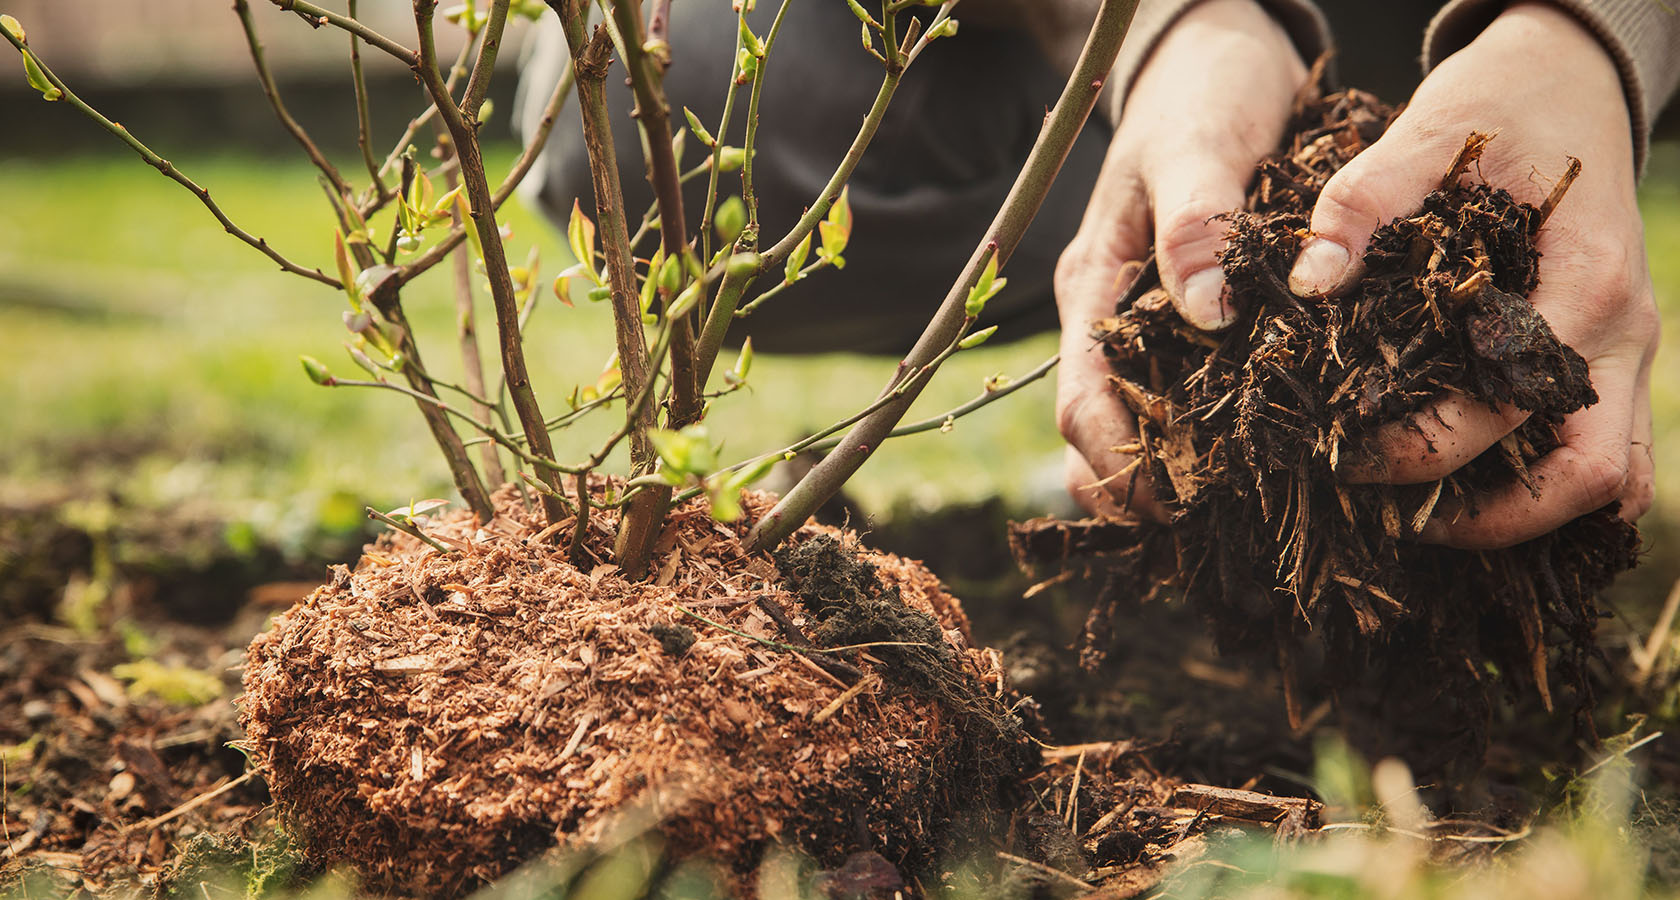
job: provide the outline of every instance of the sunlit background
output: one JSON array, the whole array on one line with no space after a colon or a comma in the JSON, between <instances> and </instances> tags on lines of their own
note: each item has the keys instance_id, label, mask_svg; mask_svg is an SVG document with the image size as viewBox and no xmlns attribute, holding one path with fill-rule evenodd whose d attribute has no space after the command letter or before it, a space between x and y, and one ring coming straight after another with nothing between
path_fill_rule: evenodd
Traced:
<instances>
[{"instance_id":1,"label":"sunlit background","mask_svg":"<svg viewBox=\"0 0 1680 900\"><path fill-rule=\"evenodd\" d=\"M10 49L0 56L0 170L0 499L35 504L97 494L140 508L202 508L280 541L302 541L318 527L350 528L362 506L448 493L447 475L412 405L394 395L315 387L296 362L305 353L346 369L339 294L278 272L265 258L226 235L189 193L162 177L66 103L48 104L30 90ZM25 22L33 48L74 87L212 192L233 219L295 259L331 270L333 225L315 173L275 121L251 71L238 21L224 0L7 0L0 7ZM1050 378L939 433L893 441L847 489L872 516L998 497L1021 515L1050 509L1059 483ZM718 402L711 421L729 459L779 446L838 419L871 399L891 372L894 359L839 356L760 359L750 389ZM359 173L346 37L256 1L253 12L288 105L347 173ZM600 304L563 308L550 296L533 320L529 351L539 392L558 403L575 384L592 384L611 351L609 310ZM1658 299L1665 311L1680 307L1680 145L1658 141L1640 194ZM912 416L931 415L974 397L991 375L1024 373L1055 350L1052 337L1043 335L959 355L936 379ZM1675 341L1669 340L1654 373L1660 496L1652 521L1680 519L1680 488L1666 474L1680 417ZM412 75L375 52L364 54L375 99L374 128L381 154L422 106ZM407 302L434 368L448 372L453 354L453 302L444 266L410 288ZM514 24L494 93L492 174L504 171L518 150L507 124L525 22ZM564 262L563 237L517 200L509 204L513 257L540 247L545 284ZM410 8L406 0L364 0L362 18L400 35ZM598 442L606 418L558 435L561 453L575 455Z\"/></svg>"}]
</instances>

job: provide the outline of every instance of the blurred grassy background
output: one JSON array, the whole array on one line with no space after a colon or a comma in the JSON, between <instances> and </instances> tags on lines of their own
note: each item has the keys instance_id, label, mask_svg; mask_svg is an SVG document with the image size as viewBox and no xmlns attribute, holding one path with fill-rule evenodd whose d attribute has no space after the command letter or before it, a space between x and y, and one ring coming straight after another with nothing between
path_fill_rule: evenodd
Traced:
<instances>
[{"instance_id":1,"label":"blurred grassy background","mask_svg":"<svg viewBox=\"0 0 1680 900\"><path fill-rule=\"evenodd\" d=\"M315 387L299 370L297 354L313 354L341 372L353 371L341 348L341 295L313 283L281 275L262 257L225 235L190 195L129 156L114 152L66 159L0 161L6 208L0 222L0 408L7 439L0 448L0 482L10 494L73 480L157 503L215 502L269 524L292 516L341 515L350 497L391 504L447 490L446 473L410 403L390 393ZM862 471L851 490L868 511L884 512L901 498L923 507L1000 495L1013 506L1029 505L1056 477L1051 378L958 423L953 432L895 440ZM890 373L895 360L836 356L761 359L753 371L753 390L719 401L712 423L730 459L782 445L867 403ZM184 155L175 162L212 191L231 216L297 260L331 269L331 231L308 165L264 157ZM1659 473L1668 471L1680 430L1680 353L1675 350L1673 314L1680 302L1680 145L1659 143L1641 194L1654 279L1668 334L1653 377ZM592 383L611 348L610 317L604 304L562 308L550 295L534 320L529 351L538 388L553 414L573 384ZM1024 372L1055 350L1050 335L958 355L939 376L911 416L931 415L974 397L988 375ZM407 301L433 368L453 377L452 301L442 266L410 290ZM552 276L563 240L516 200L510 206L515 258L535 243L548 253L544 271ZM562 454L576 457L597 443L606 420L599 418L558 437ZM1671 479L1660 478L1656 517L1680 518L1680 495ZM503 148L490 171L504 171L513 148ZM494 359L493 336L485 334L484 353Z\"/></svg>"},{"instance_id":2,"label":"blurred grassy background","mask_svg":"<svg viewBox=\"0 0 1680 900\"><path fill-rule=\"evenodd\" d=\"M299 370L297 354L312 354L341 372L353 371L341 348L340 294L276 272L267 260L225 235L189 194L116 149L65 160L0 161L6 206L0 224L0 416L8 438L0 448L0 480L9 492L66 480L120 487L129 496L168 504L210 498L264 519L311 513L336 496L392 503L447 490L446 473L410 403L390 393L315 387ZM1059 443L1051 416L1051 378L958 423L953 432L895 440L862 471L851 489L868 511L882 512L904 497L922 507L999 495L1017 506L1044 494ZM761 359L753 371L753 390L720 400L712 423L730 459L782 445L867 403L891 372L893 359L836 356ZM331 231L308 165L264 157L184 155L175 162L212 190L231 216L297 260L331 269ZM1657 293L1668 334L1653 376L1659 474L1669 471L1680 432L1680 360L1673 316L1680 300L1680 145L1659 144L1640 194ZM609 310L603 305L559 306L550 294L533 322L530 354L539 392L554 413L572 384L593 382L611 347ZM935 414L974 396L988 375L1023 372L1054 351L1050 335L961 354L938 376L912 417ZM453 378L452 302L443 266L410 289L407 301L433 368ZM563 240L516 200L510 204L515 258L535 243L548 253L544 271L552 277ZM598 442L605 417L558 436L562 454L576 457ZM1680 518L1680 496L1673 480L1659 477L1658 517ZM505 147L490 169L504 172L512 150ZM494 359L493 336L485 334L484 353Z\"/></svg>"},{"instance_id":3,"label":"blurred grassy background","mask_svg":"<svg viewBox=\"0 0 1680 900\"><path fill-rule=\"evenodd\" d=\"M264 520L345 505L331 500L353 495L394 504L448 490L447 474L410 402L388 392L315 387L297 365L298 354L315 355L341 374L358 375L342 348L341 293L277 272L267 260L223 233L192 196L131 157L114 152L61 160L0 162L6 209L0 224L0 402L8 438L0 449L2 480L12 492L73 479L163 504L212 498ZM957 424L953 432L895 440L867 466L852 490L868 510L885 510L897 497L928 505L1000 494L1014 501L1026 499L1033 471L1048 470L1059 446L1051 414L1050 378ZM892 372L895 359L838 356L758 359L749 391L719 400L711 426L731 459L782 446L867 404ZM268 157L175 156L178 166L212 191L231 217L296 260L331 271L332 229L311 167ZM546 290L527 349L548 413L559 413L572 384L593 384L612 347L610 312L604 303L564 308ZM976 396L988 375L1024 372L1055 351L1046 334L1022 343L961 353L938 378L911 416L933 415ZM431 368L450 379L458 372L447 265L413 285L405 298ZM556 271L563 236L512 200L510 255L521 259L534 242L545 250L544 286ZM588 453L619 414L613 411L557 436L563 459ZM514 148L505 148L490 161L491 173L506 171ZM487 359L494 360L494 337L486 319L481 341ZM776 302L799 303L797 291Z\"/></svg>"}]
</instances>

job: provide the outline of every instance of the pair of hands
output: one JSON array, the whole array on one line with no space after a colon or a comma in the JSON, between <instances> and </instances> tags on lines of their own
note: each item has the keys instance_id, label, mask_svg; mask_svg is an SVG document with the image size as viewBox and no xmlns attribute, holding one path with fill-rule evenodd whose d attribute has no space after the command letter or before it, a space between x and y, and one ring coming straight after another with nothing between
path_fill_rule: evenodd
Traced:
<instances>
[{"instance_id":1,"label":"pair of hands","mask_svg":"<svg viewBox=\"0 0 1680 900\"><path fill-rule=\"evenodd\" d=\"M1374 228L1416 210L1471 131L1498 132L1478 166L1487 181L1537 205L1572 154L1582 160L1584 170L1539 237L1541 284L1530 298L1557 335L1587 359L1600 402L1565 419L1561 447L1532 466L1539 495L1518 484L1482 499L1476 516L1436 514L1417 539L1467 548L1500 548L1535 537L1614 500L1629 521L1646 512L1653 495L1649 369L1658 338L1658 320L1635 196L1631 128L1619 72L1599 42L1569 15L1544 3L1515 3L1470 44L1432 71L1386 134L1330 180L1311 216L1311 232L1288 280L1296 295L1335 295L1357 280L1365 247ZM1079 232L1060 260L1054 284L1063 328L1056 416L1068 445L1068 490L1092 514L1120 518L1131 478L1115 477L1132 459L1114 449L1135 440L1135 424L1110 387L1107 365L1088 334L1090 322L1109 315L1134 266L1154 245L1163 284L1184 319L1210 331L1227 326L1235 312L1221 306L1223 275L1215 259L1226 227L1210 217L1242 206L1253 166L1277 146L1306 70L1287 34L1253 0L1209 0L1194 7L1164 36L1133 84ZM1348 482L1428 483L1452 473L1522 423L1525 414L1448 397L1412 420L1382 428L1374 461L1339 471ZM1163 515L1144 480L1137 478L1129 508L1134 514Z\"/></svg>"}]
</instances>

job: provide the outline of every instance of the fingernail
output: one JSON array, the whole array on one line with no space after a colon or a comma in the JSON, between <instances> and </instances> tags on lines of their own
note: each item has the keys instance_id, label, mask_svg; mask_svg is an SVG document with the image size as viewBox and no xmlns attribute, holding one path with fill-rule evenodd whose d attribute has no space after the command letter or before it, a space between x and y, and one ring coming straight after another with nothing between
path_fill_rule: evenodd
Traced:
<instances>
[{"instance_id":1,"label":"fingernail","mask_svg":"<svg viewBox=\"0 0 1680 900\"><path fill-rule=\"evenodd\" d=\"M1416 541L1423 543L1436 544L1445 544L1448 538L1448 531L1446 526L1438 517L1427 520L1423 527L1416 535Z\"/></svg>"},{"instance_id":2,"label":"fingernail","mask_svg":"<svg viewBox=\"0 0 1680 900\"><path fill-rule=\"evenodd\" d=\"M1350 263L1351 255L1347 249L1334 241L1316 237L1308 240L1303 246L1289 277L1289 287L1294 294L1303 298L1327 294L1339 284Z\"/></svg>"},{"instance_id":3,"label":"fingernail","mask_svg":"<svg viewBox=\"0 0 1680 900\"><path fill-rule=\"evenodd\" d=\"M1236 309L1224 300L1225 281L1223 271L1218 267L1210 267L1192 275L1184 282L1183 297L1179 312L1194 327L1207 331L1216 331L1227 327L1235 321Z\"/></svg>"}]
</instances>

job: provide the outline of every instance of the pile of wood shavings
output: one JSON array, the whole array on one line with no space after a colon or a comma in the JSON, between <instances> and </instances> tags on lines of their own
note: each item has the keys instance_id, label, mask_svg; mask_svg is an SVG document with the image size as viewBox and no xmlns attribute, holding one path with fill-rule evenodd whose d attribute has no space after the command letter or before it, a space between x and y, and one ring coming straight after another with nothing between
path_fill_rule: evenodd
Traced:
<instances>
[{"instance_id":1,"label":"pile of wood shavings","mask_svg":"<svg viewBox=\"0 0 1680 900\"><path fill-rule=\"evenodd\" d=\"M928 863L942 827L958 810L994 803L1002 778L986 782L992 761L1016 749L977 745L960 709L893 688L868 650L850 652L843 667L767 644L806 624L807 614L768 558L742 554L743 527L715 523L696 505L674 510L656 557L657 577L627 582L611 564L581 570L566 562L564 548L532 540L543 524L504 489L495 520L481 529L462 512L431 520L426 533L466 549L444 555L403 534L380 539L353 572L345 568L251 643L242 703L249 748L278 803L316 861L348 861L375 890L453 896L494 878L548 847L585 847L655 823L671 853L700 853L746 872L771 841L797 845L829 864L859 849L877 850L902 866ZM888 555L864 552L885 587L940 624L958 677L972 683L977 698L1003 694L997 654L971 648L961 608L922 566ZM772 503L766 495L747 495L748 522ZM596 513L601 547L610 542L613 515ZM795 541L834 532L810 526Z\"/></svg>"}]
</instances>

